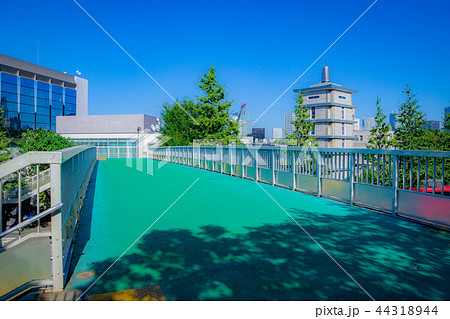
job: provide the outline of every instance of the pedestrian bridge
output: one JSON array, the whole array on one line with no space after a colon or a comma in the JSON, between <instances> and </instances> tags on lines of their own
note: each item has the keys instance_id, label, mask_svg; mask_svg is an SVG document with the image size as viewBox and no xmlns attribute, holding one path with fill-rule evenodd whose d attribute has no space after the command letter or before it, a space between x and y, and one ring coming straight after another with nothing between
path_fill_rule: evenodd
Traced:
<instances>
[{"instance_id":1,"label":"pedestrian bridge","mask_svg":"<svg viewBox=\"0 0 450 319\"><path fill-rule=\"evenodd\" d=\"M4 180L30 167L50 165L51 207L1 234L17 234L17 239L4 244L0 256L0 294L5 299L15 298L28 289L40 287L56 291L67 290L85 291L89 295L159 285L167 300L370 300L369 296L330 259L320 247L324 248L377 300L402 299L448 299L450 295L443 278L448 277L449 262L448 232L438 230L449 228L449 197L444 186L448 183L447 166L450 156L449 152L412 152L392 151L241 147L172 147L153 150L149 159L109 159L97 162L95 148L81 146L58 152L40 152L29 154L0 166L0 176ZM50 226L38 229L36 223L43 215L51 216ZM319 287L324 276L336 284Z\"/></svg>"}]
</instances>

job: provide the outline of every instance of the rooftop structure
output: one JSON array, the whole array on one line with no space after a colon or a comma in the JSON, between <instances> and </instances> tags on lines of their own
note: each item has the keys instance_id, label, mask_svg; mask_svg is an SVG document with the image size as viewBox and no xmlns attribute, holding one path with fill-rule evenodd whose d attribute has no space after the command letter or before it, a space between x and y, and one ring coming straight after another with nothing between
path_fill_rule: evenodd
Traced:
<instances>
[{"instance_id":1,"label":"rooftop structure","mask_svg":"<svg viewBox=\"0 0 450 319\"><path fill-rule=\"evenodd\" d=\"M56 132L68 138L77 143L97 147L97 157L102 158L116 157L120 158L141 157L146 156L149 146L158 143L159 132L161 123L160 118L143 114L124 114L120 115L95 115L85 116L57 117Z\"/></svg>"}]
</instances>

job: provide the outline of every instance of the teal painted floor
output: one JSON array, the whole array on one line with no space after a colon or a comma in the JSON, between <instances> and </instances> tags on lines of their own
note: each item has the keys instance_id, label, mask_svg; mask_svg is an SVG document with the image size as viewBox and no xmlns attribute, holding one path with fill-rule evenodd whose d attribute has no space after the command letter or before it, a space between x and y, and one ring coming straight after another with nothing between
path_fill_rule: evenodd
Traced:
<instances>
[{"instance_id":1,"label":"teal painted floor","mask_svg":"<svg viewBox=\"0 0 450 319\"><path fill-rule=\"evenodd\" d=\"M77 240L67 289L85 289L107 269L198 177L198 181L122 256L89 290L88 295L142 287L150 285L160 285L167 300L370 300L369 296L349 278L255 182L179 165L156 162L141 160L136 168L136 161L128 165L125 159L110 159L98 162L88 193L86 205ZM375 300L450 300L450 234L391 216L288 190L260 184L295 220L319 242ZM96 273L93 277L85 276L90 272Z\"/></svg>"}]
</instances>

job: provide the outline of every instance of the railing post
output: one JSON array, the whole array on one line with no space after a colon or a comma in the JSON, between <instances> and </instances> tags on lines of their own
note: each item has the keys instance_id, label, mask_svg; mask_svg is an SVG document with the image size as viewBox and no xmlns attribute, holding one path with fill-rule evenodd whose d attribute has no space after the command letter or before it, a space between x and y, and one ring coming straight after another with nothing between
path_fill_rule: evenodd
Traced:
<instances>
[{"instance_id":1,"label":"railing post","mask_svg":"<svg viewBox=\"0 0 450 319\"><path fill-rule=\"evenodd\" d=\"M316 151L316 157L315 155L316 164L316 168L317 186L317 194L320 198L321 194L321 169L320 156L320 152L318 151Z\"/></svg>"},{"instance_id":2,"label":"railing post","mask_svg":"<svg viewBox=\"0 0 450 319\"><path fill-rule=\"evenodd\" d=\"M62 210L58 210L51 214L51 230L52 236L51 240L52 264L53 290L56 291L62 291L64 287L63 258L62 228ZM61 191L61 169L60 164L50 164L51 176L51 206L61 203L62 196Z\"/></svg>"},{"instance_id":3,"label":"railing post","mask_svg":"<svg viewBox=\"0 0 450 319\"><path fill-rule=\"evenodd\" d=\"M394 193L392 205L392 215L395 216L397 215L398 207L398 198L399 178L399 170L398 159L397 155L393 155L393 191Z\"/></svg>"},{"instance_id":4,"label":"railing post","mask_svg":"<svg viewBox=\"0 0 450 319\"><path fill-rule=\"evenodd\" d=\"M275 150L274 149L270 150L271 152L271 160L272 176L272 186L276 185L275 184Z\"/></svg>"},{"instance_id":5,"label":"railing post","mask_svg":"<svg viewBox=\"0 0 450 319\"><path fill-rule=\"evenodd\" d=\"M224 146L220 145L220 163L219 161L220 167L220 173L223 173L223 147Z\"/></svg>"},{"instance_id":6,"label":"railing post","mask_svg":"<svg viewBox=\"0 0 450 319\"><path fill-rule=\"evenodd\" d=\"M3 232L3 179L0 179L0 233ZM2 247L1 238L0 240L0 247Z\"/></svg>"},{"instance_id":7,"label":"railing post","mask_svg":"<svg viewBox=\"0 0 450 319\"><path fill-rule=\"evenodd\" d=\"M39 180L40 174L40 167L41 166L37 165L37 182L36 180L37 192L36 202L37 208L36 206L37 212L37 216L40 212L40 191L40 184ZM37 222L37 233L40 233L40 218Z\"/></svg>"},{"instance_id":8,"label":"railing post","mask_svg":"<svg viewBox=\"0 0 450 319\"><path fill-rule=\"evenodd\" d=\"M350 153L349 155L349 159L348 164L350 165L349 170L350 192L349 190L350 205L353 205L354 203L354 189L355 169L355 155L354 153Z\"/></svg>"},{"instance_id":9,"label":"railing post","mask_svg":"<svg viewBox=\"0 0 450 319\"><path fill-rule=\"evenodd\" d=\"M21 178L22 174L21 175L21 170L18 170L18 207L17 205L18 213L18 224L22 222L22 182ZM19 228L19 238L21 238L21 231Z\"/></svg>"},{"instance_id":10,"label":"railing post","mask_svg":"<svg viewBox=\"0 0 450 319\"><path fill-rule=\"evenodd\" d=\"M296 185L295 168L295 152L293 149L291 152L291 162L292 180L292 190L294 190L296 189Z\"/></svg>"},{"instance_id":11,"label":"railing post","mask_svg":"<svg viewBox=\"0 0 450 319\"><path fill-rule=\"evenodd\" d=\"M230 176L233 176L233 156L232 147L231 149L228 145L228 154L229 158L230 172Z\"/></svg>"},{"instance_id":12,"label":"railing post","mask_svg":"<svg viewBox=\"0 0 450 319\"><path fill-rule=\"evenodd\" d=\"M241 166L242 174L241 174L243 179L245 179L245 172L244 161L245 163L244 158L244 152L245 154L243 147L241 150Z\"/></svg>"},{"instance_id":13,"label":"railing post","mask_svg":"<svg viewBox=\"0 0 450 319\"><path fill-rule=\"evenodd\" d=\"M255 157L255 169L256 173L255 171L256 181L260 180L259 179L259 174L258 170L259 162L258 157L259 159L259 154L258 149L254 149Z\"/></svg>"}]
</instances>

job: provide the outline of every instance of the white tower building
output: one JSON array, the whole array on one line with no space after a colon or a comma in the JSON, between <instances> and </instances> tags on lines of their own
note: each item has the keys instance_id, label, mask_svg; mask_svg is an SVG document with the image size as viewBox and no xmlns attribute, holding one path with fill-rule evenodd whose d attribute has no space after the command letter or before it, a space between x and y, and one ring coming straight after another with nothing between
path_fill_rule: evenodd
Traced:
<instances>
[{"instance_id":1,"label":"white tower building","mask_svg":"<svg viewBox=\"0 0 450 319\"><path fill-rule=\"evenodd\" d=\"M322 71L322 81L318 84L312 85L308 88L299 89L295 89L294 92L302 92L304 100L304 105L310 109L310 121L314 121L315 125L312 136L316 137L320 147L341 148L352 148L355 137L353 131L355 122L355 108L352 104L352 94L357 92L356 90L343 87L330 81L330 73L329 69L326 65Z\"/></svg>"}]
</instances>

